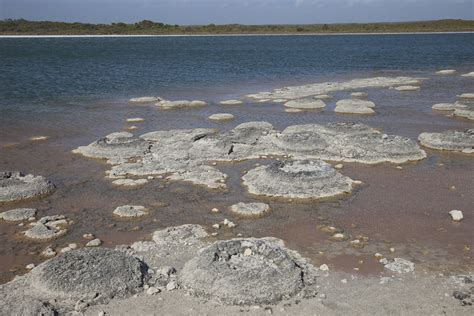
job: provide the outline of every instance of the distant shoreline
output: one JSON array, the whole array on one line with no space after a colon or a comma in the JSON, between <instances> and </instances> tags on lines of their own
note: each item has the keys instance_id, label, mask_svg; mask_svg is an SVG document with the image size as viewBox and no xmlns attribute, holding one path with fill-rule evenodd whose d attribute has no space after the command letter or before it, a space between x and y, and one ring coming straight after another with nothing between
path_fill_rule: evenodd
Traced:
<instances>
[{"instance_id":1,"label":"distant shoreline","mask_svg":"<svg viewBox=\"0 0 474 316\"><path fill-rule=\"evenodd\" d=\"M467 20L451 19L427 21L399 22L313 24L259 24L255 25L233 24L184 25L170 24L145 20L134 23L124 23L120 22L107 24L100 24L45 21L32 21L21 19L0 20L0 36L56 36L95 36L100 37L111 36L282 36L305 35L319 35L323 36L336 35L368 35L401 34L470 33L474 32L474 20Z\"/></svg>"},{"instance_id":2,"label":"distant shoreline","mask_svg":"<svg viewBox=\"0 0 474 316\"><path fill-rule=\"evenodd\" d=\"M355 32L349 33L265 33L243 34L232 33L226 34L215 34L211 33L207 34L101 34L93 34L71 35L63 34L65 35L32 35L28 34L22 35L0 35L0 38L103 38L126 37L231 37L264 36L366 36L389 35L424 35L447 34L474 34L474 31L452 31L448 32L382 32L360 33Z\"/></svg>"}]
</instances>

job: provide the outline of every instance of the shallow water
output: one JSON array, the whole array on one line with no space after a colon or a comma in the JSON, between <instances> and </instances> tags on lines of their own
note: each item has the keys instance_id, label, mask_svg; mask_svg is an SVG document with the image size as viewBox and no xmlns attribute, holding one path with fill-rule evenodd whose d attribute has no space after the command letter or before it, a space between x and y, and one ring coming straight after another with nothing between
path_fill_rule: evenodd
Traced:
<instances>
[{"instance_id":1,"label":"shallow water","mask_svg":"<svg viewBox=\"0 0 474 316\"><path fill-rule=\"evenodd\" d=\"M41 261L37 254L48 245L62 247L73 241L84 245L83 234L91 232L111 246L145 238L157 228L188 223L204 224L211 232L211 225L228 217L239 225L233 230L220 230L218 238L230 238L241 232L244 236L278 236L317 264L328 263L332 267L344 270L359 268L359 273L378 273L381 266L373 262L373 252L389 253L391 247L397 249L393 255L413 260L423 268L441 271L448 269L463 271L473 269L472 258L474 214L474 160L471 156L427 150L429 157L421 162L406 164L401 171L389 164L366 166L359 164L345 164L342 173L366 183L351 195L339 200L303 203L262 199L271 205L272 211L268 217L251 220L236 219L226 208L235 202L261 200L247 194L240 181L242 172L263 161L251 161L234 164L218 164L218 168L229 175L228 191L211 191L184 183L155 180L140 188L126 189L113 187L104 176L108 166L103 162L72 154L71 150L112 132L124 130L130 117L145 117L145 123L137 123L137 135L150 131L178 128L211 127L227 130L243 122L264 120L272 123L278 130L294 124L354 121L365 123L384 131L416 139L420 132L473 128L472 122L450 118L431 110L432 103L455 102L457 94L474 91L474 79L457 76L435 76L434 71L446 68L457 68L461 73L474 71L474 34L438 35L248 37L0 39L1 70L0 77L0 169L19 170L48 177L59 187L52 195L42 199L0 206L0 212L17 206L39 208L38 216L64 214L75 221L66 236L44 243L27 241L18 236L24 227L0 222L0 282L24 271L25 264ZM286 112L281 104L258 104L247 101L242 106L221 106L216 101L289 85L368 77L377 75L426 77L420 92L402 92L386 89L365 89L378 114L370 116L338 115L333 112L336 101L349 96L350 91L334 93L325 110L291 114ZM205 108L160 111L151 106L129 105L127 99L144 95L157 95L174 99L202 99L211 103ZM328 236L315 228L321 224L335 225L353 236L361 234L370 238L369 245L363 249L354 249L347 244L329 241ZM124 204L144 205L153 210L149 217L137 221L121 221L112 216L113 208ZM237 119L227 122L211 122L207 118L211 113L233 113ZM458 224L452 223L447 214L451 209L462 209L466 219ZM49 140L33 142L28 139L36 135L47 135ZM216 206L223 212L216 215L209 212Z\"/></svg>"}]
</instances>

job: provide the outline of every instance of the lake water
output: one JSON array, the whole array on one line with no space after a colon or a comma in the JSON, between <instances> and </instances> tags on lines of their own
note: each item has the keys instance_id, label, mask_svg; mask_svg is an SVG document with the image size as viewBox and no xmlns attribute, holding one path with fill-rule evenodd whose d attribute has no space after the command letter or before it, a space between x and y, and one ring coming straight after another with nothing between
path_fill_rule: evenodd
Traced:
<instances>
[{"instance_id":1,"label":"lake water","mask_svg":"<svg viewBox=\"0 0 474 316\"><path fill-rule=\"evenodd\" d=\"M176 128L211 127L228 130L243 122L264 120L281 129L289 125L350 120L365 123L389 133L415 138L422 132L472 128L472 121L451 118L431 110L433 103L454 102L458 94L474 91L474 79L458 76L435 76L435 70L455 68L461 73L474 71L474 34L428 34L424 35L290 36L115 37L111 38L0 38L0 169L19 170L48 177L59 187L54 194L43 199L18 203L17 207L36 207L41 215L65 214L76 222L67 235L49 243L30 242L18 237L24 228L0 222L0 282L24 271L24 264L41 261L37 254L48 245L59 248L70 242L83 243L82 234L92 232L109 246L144 238L159 227L197 222L209 228L219 219L208 212L213 206L225 210L231 203L253 200L240 185L240 174L254 165L255 161L217 167L229 175L229 193L217 193L187 184L155 181L141 188L127 190L114 188L104 176L107 166L98 161L71 154L71 150L112 132L127 129L126 117L143 117L147 120L134 132L138 135L150 131ZM361 257L369 264L359 268L362 273L373 273L379 263L371 263L372 252L382 252L394 246L398 255L415 260L428 269L467 269L473 257L464 246L472 248L473 198L474 160L469 156L428 151L429 158L419 163L407 164L402 171L389 164L371 166L344 164L343 174L368 184L346 199L311 204L271 201L272 215L258 220L240 222L237 231L247 236L273 236L282 238L317 264L331 262L334 266L351 271ZM221 106L217 101L290 85L347 80L375 76L410 76L427 78L419 92L403 92L379 88L363 89L376 104L376 114L371 116L338 115L332 111L337 100L349 97L350 91L336 92L325 110L291 114L285 112L281 103L257 104L247 99L242 106ZM338 226L353 236L360 234L371 237L371 247L356 253L346 245L330 243L315 227L322 222ZM209 101L209 106L203 108L159 111L152 106L130 105L128 98L155 95L170 99L195 99ZM117 221L110 214L116 206L125 204L154 205L160 201L166 205L144 221L134 222ZM453 208L463 209L468 215L461 225L454 226L446 215ZM237 116L234 121L219 123L208 121L208 115L226 111ZM30 142L29 138L36 135L49 136L46 142ZM219 238L234 237L230 232L223 232ZM11 209L12 205L0 205L0 211ZM223 212L220 216L232 216Z\"/></svg>"}]
</instances>

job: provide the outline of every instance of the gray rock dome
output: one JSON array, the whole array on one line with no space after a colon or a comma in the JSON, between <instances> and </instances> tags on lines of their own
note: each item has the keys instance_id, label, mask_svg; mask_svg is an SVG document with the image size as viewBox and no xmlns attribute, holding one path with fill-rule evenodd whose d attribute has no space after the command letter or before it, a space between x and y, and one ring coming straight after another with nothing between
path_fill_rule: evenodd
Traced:
<instances>
[{"instance_id":1,"label":"gray rock dome","mask_svg":"<svg viewBox=\"0 0 474 316\"><path fill-rule=\"evenodd\" d=\"M193 259L188 262L182 271L181 286L195 295L216 300L222 303L235 305L270 304L292 296L301 291L305 285L303 266L275 239L235 239L226 241L219 241L205 248Z\"/></svg>"},{"instance_id":2,"label":"gray rock dome","mask_svg":"<svg viewBox=\"0 0 474 316\"><path fill-rule=\"evenodd\" d=\"M104 297L123 296L134 293L143 287L147 270L146 265L134 257L119 251L102 248L85 248L68 252L45 262L32 271L32 286L51 295L67 297L81 297L92 293L96 293Z\"/></svg>"},{"instance_id":3,"label":"gray rock dome","mask_svg":"<svg viewBox=\"0 0 474 316\"><path fill-rule=\"evenodd\" d=\"M48 180L41 176L36 176L29 174L25 175L20 172L5 171L0 173L0 202L5 202L23 200L50 193L54 190L55 186Z\"/></svg>"}]
</instances>

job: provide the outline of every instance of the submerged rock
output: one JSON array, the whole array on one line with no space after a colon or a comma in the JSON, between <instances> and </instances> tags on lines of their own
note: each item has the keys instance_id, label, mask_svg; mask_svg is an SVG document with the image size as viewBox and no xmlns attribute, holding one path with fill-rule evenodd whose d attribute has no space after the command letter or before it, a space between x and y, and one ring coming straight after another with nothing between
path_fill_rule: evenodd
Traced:
<instances>
[{"instance_id":1,"label":"submerged rock","mask_svg":"<svg viewBox=\"0 0 474 316\"><path fill-rule=\"evenodd\" d=\"M454 111L457 107L456 103L437 103L439 104L434 104L432 107L433 110L442 111Z\"/></svg>"},{"instance_id":2,"label":"submerged rock","mask_svg":"<svg viewBox=\"0 0 474 316\"><path fill-rule=\"evenodd\" d=\"M375 107L375 105L373 102L364 100L356 99L345 99L337 102L334 111L337 113L360 114L372 114L376 112L371 108Z\"/></svg>"},{"instance_id":3,"label":"submerged rock","mask_svg":"<svg viewBox=\"0 0 474 316\"><path fill-rule=\"evenodd\" d=\"M207 105L207 103L203 101L196 100L192 101L184 100L175 101L163 100L155 104L158 108L167 109L189 108L202 107Z\"/></svg>"},{"instance_id":4,"label":"submerged rock","mask_svg":"<svg viewBox=\"0 0 474 316\"><path fill-rule=\"evenodd\" d=\"M70 223L64 215L55 215L51 216L46 216L42 218L36 223L32 223L32 227L24 232L24 236L30 239L37 240L48 240L53 239L59 237L63 235L67 232L67 227Z\"/></svg>"},{"instance_id":5,"label":"submerged rock","mask_svg":"<svg viewBox=\"0 0 474 316\"><path fill-rule=\"evenodd\" d=\"M303 99L298 99L289 101L284 104L285 107L301 109L321 109L325 107L326 107L326 105L322 100L313 98L301 98Z\"/></svg>"},{"instance_id":6,"label":"submerged rock","mask_svg":"<svg viewBox=\"0 0 474 316\"><path fill-rule=\"evenodd\" d=\"M220 104L225 105L239 105L243 104L243 102L239 100L224 100L226 101L221 101Z\"/></svg>"},{"instance_id":7,"label":"submerged rock","mask_svg":"<svg viewBox=\"0 0 474 316\"><path fill-rule=\"evenodd\" d=\"M474 72L471 72L469 73L464 74L461 76L466 77L474 77Z\"/></svg>"},{"instance_id":8,"label":"submerged rock","mask_svg":"<svg viewBox=\"0 0 474 316\"><path fill-rule=\"evenodd\" d=\"M36 209L28 208L17 208L19 209L14 209L0 213L0 219L9 222L16 222L25 221L35 216L37 211Z\"/></svg>"},{"instance_id":9,"label":"submerged rock","mask_svg":"<svg viewBox=\"0 0 474 316\"><path fill-rule=\"evenodd\" d=\"M400 91L416 91L420 90L420 87L418 86L406 85L402 85L404 86L399 86L394 88L395 90Z\"/></svg>"},{"instance_id":10,"label":"submerged rock","mask_svg":"<svg viewBox=\"0 0 474 316\"><path fill-rule=\"evenodd\" d=\"M463 132L455 131L447 131L440 133L423 133L419 135L419 140L422 145L431 148L441 150L458 151L466 153L474 153L474 129L470 129Z\"/></svg>"},{"instance_id":11,"label":"submerged rock","mask_svg":"<svg viewBox=\"0 0 474 316\"><path fill-rule=\"evenodd\" d=\"M255 94L248 95L247 97L257 99L270 99L276 102L281 99L287 100L288 99L297 99L340 91L379 87L381 88L386 87L386 88L399 85L415 85L420 83L420 79L408 77L374 77L370 78L356 79L343 82L327 82L298 86L287 87L275 90L271 92L262 92Z\"/></svg>"},{"instance_id":12,"label":"submerged rock","mask_svg":"<svg viewBox=\"0 0 474 316\"><path fill-rule=\"evenodd\" d=\"M133 98L128 101L131 103L154 103L158 102L162 100L160 97L150 96L144 96L146 97L141 97Z\"/></svg>"},{"instance_id":13,"label":"submerged rock","mask_svg":"<svg viewBox=\"0 0 474 316\"><path fill-rule=\"evenodd\" d=\"M384 265L385 268L393 272L400 273L398 274L413 272L415 269L415 264L412 262L402 258L394 258L394 260L385 264Z\"/></svg>"},{"instance_id":14,"label":"submerged rock","mask_svg":"<svg viewBox=\"0 0 474 316\"><path fill-rule=\"evenodd\" d=\"M230 207L230 211L242 217L259 217L264 215L270 211L270 207L268 204L264 203L245 203L242 202L235 204Z\"/></svg>"},{"instance_id":15,"label":"submerged rock","mask_svg":"<svg viewBox=\"0 0 474 316\"><path fill-rule=\"evenodd\" d=\"M136 218L144 216L148 214L148 210L143 206L125 205L124 206L120 206L116 208L113 212L113 214L123 218Z\"/></svg>"},{"instance_id":16,"label":"submerged rock","mask_svg":"<svg viewBox=\"0 0 474 316\"><path fill-rule=\"evenodd\" d=\"M471 106L471 107L463 109L456 109L453 114L455 116L462 117L470 120L474 120L474 106Z\"/></svg>"},{"instance_id":17,"label":"submerged rock","mask_svg":"<svg viewBox=\"0 0 474 316\"><path fill-rule=\"evenodd\" d=\"M104 138L98 140L86 146L82 146L74 150L73 153L78 153L90 158L113 159L127 159L144 155L149 149L149 144L143 139L133 136L133 134L126 132L117 132L108 135Z\"/></svg>"},{"instance_id":18,"label":"submerged rock","mask_svg":"<svg viewBox=\"0 0 474 316\"><path fill-rule=\"evenodd\" d=\"M49 260L40 265L32 271L31 280L31 285L38 290L53 296L73 298L82 298L85 296L95 295L103 298L120 297L128 296L141 290L147 277L146 273L147 269L145 264L136 258L119 251L102 248L84 248L82 249L68 252L62 255Z\"/></svg>"},{"instance_id":19,"label":"submerged rock","mask_svg":"<svg viewBox=\"0 0 474 316\"><path fill-rule=\"evenodd\" d=\"M351 92L351 97L358 99L366 99L368 97L368 93L364 92L353 92L352 94Z\"/></svg>"},{"instance_id":20,"label":"submerged rock","mask_svg":"<svg viewBox=\"0 0 474 316\"><path fill-rule=\"evenodd\" d=\"M236 239L225 241L219 241L201 250L197 256L185 264L180 280L181 286L194 295L217 301L226 304L240 305L263 304L270 304L292 297L314 283L313 267L305 262L296 254L286 249L280 240L272 238L262 239Z\"/></svg>"},{"instance_id":21,"label":"submerged rock","mask_svg":"<svg viewBox=\"0 0 474 316\"><path fill-rule=\"evenodd\" d=\"M444 70L441 70L436 72L437 75L453 75L457 73L457 71L453 69L448 69Z\"/></svg>"},{"instance_id":22,"label":"submerged rock","mask_svg":"<svg viewBox=\"0 0 474 316\"><path fill-rule=\"evenodd\" d=\"M53 184L42 176L35 176L30 174L26 175L20 172L12 171L4 171L0 173L0 202L6 202L23 200L51 193L55 188L54 184Z\"/></svg>"},{"instance_id":23,"label":"submerged rock","mask_svg":"<svg viewBox=\"0 0 474 316\"><path fill-rule=\"evenodd\" d=\"M319 160L314 161L304 160L303 161L277 162L267 166L260 166L250 171L242 177L244 186L247 186L249 192L253 194L273 197L314 199L326 198L352 192L352 180L338 173L331 165Z\"/></svg>"},{"instance_id":24,"label":"submerged rock","mask_svg":"<svg viewBox=\"0 0 474 316\"><path fill-rule=\"evenodd\" d=\"M234 119L234 115L233 115L229 113L217 113L210 116L209 117L210 120L222 121L223 120L230 120Z\"/></svg>"}]
</instances>

